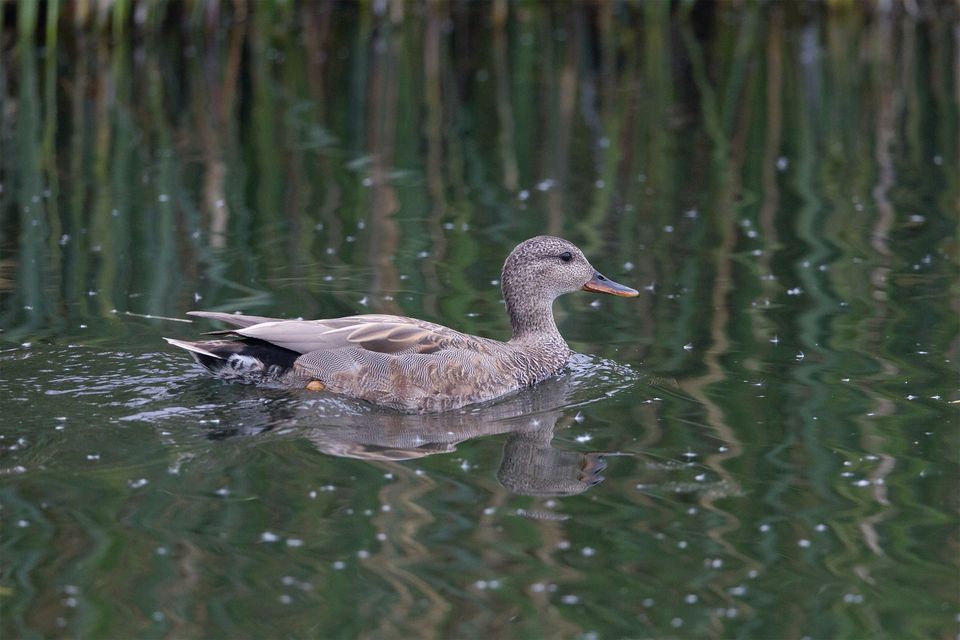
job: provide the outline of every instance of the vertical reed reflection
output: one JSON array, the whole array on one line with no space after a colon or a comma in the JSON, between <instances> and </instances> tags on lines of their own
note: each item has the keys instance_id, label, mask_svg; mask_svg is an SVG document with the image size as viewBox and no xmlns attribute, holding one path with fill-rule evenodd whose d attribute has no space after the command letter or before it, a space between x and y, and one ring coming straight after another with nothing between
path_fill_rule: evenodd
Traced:
<instances>
[{"instance_id":1,"label":"vertical reed reflection","mask_svg":"<svg viewBox=\"0 0 960 640\"><path fill-rule=\"evenodd\" d=\"M512 74L508 59L508 37L507 33L509 12L508 0L494 0L491 15L492 40L491 44L494 66L499 157L502 170L502 184L506 191L514 195L519 189L519 178L514 146L515 134L515 121L512 106Z\"/></svg>"},{"instance_id":2,"label":"vertical reed reflection","mask_svg":"<svg viewBox=\"0 0 960 640\"><path fill-rule=\"evenodd\" d=\"M396 190L392 183L391 172L396 160L396 144L399 122L399 59L401 55L399 36L392 21L384 17L377 21L371 39L371 65L369 81L369 97L368 134L370 161L368 177L371 191L370 212L370 224L375 233L370 234L369 251L369 262L372 272L370 291L375 297L377 304L389 312L398 312L398 307L390 302L382 302L385 294L398 290L399 278L394 262L400 246L400 236L395 217L400 205Z\"/></svg>"},{"instance_id":3,"label":"vertical reed reflection","mask_svg":"<svg viewBox=\"0 0 960 640\"><path fill-rule=\"evenodd\" d=\"M17 289L19 302L25 312L24 331L36 330L56 315L51 302L42 292L49 290L47 243L50 232L50 221L46 212L46 200L43 196L44 178L41 155L42 126L34 35L36 18L36 7L18 13L20 40L18 44L19 64L18 71L19 89L16 99L19 112L12 145L18 150L16 179L10 187L13 192L10 197L19 220L19 235L17 252Z\"/></svg>"},{"instance_id":4,"label":"vertical reed reflection","mask_svg":"<svg viewBox=\"0 0 960 640\"><path fill-rule=\"evenodd\" d=\"M715 247L711 247L712 265L710 269L712 282L706 287L710 298L708 323L710 340L702 359L704 373L683 381L683 388L703 405L706 423L726 445L727 451L708 455L704 462L726 484L738 492L738 480L726 467L727 461L743 456L743 446L723 404L714 399L713 390L724 385L730 374L724 361L731 349L732 325L741 311L730 304L734 284L733 259L737 236L736 218L737 198L741 191L745 163L748 159L745 147L744 129L749 126L749 118L737 116L749 111L751 102L741 97L740 77L735 77L718 86L711 84L706 74L704 53L701 45L693 35L691 23L685 23L681 27L694 71L694 78L701 96L702 120L714 126L708 128L714 151L709 167L709 183L706 189L706 199L709 205L710 236L717 238ZM707 534L729 557L739 559L749 566L757 563L727 539L728 534L741 528L743 524L737 515L716 504L718 496L706 492L699 499L704 508L718 515L722 524L709 528ZM748 19L737 33L737 41L751 43L755 20ZM740 46L734 52L729 65L736 67L735 60L752 54L750 49ZM726 91L727 100L721 102L715 98ZM731 575L724 580L731 582L736 579Z\"/></svg>"},{"instance_id":5,"label":"vertical reed reflection","mask_svg":"<svg viewBox=\"0 0 960 640\"><path fill-rule=\"evenodd\" d=\"M380 531L389 533L379 552L364 563L394 588L394 601L385 612L377 612L376 631L371 630L370 637L393 637L413 635L424 637L444 637L443 624L451 608L444 596L421 573L421 568L432 559L430 550L420 539L423 529L435 520L433 514L419 503L423 497L437 489L435 481L416 475L412 470L389 463L383 467L398 476L398 482L386 486L378 495L381 505L389 505L389 510L382 510L373 521Z\"/></svg>"}]
</instances>

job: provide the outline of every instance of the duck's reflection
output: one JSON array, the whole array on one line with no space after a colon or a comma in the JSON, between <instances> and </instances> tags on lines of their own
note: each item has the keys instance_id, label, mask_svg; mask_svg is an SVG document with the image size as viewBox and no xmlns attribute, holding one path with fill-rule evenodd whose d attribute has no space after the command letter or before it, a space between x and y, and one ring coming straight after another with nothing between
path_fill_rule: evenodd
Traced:
<instances>
[{"instance_id":1,"label":"duck's reflection","mask_svg":"<svg viewBox=\"0 0 960 640\"><path fill-rule=\"evenodd\" d=\"M329 415L338 406L322 400L308 403L268 403L257 408L272 414L268 420L243 420L248 426L260 423L260 427L211 431L208 437L217 438L291 427L308 439L321 451L330 455L373 461L401 461L454 452L460 443L476 438L507 434L496 479L507 489L516 494L542 497L576 495L603 481L606 462L604 452L585 452L555 447L553 443L555 429L573 422L577 409L571 403L571 377L563 376L489 405L469 408L456 412L416 415L383 412L366 407L351 406L350 411Z\"/></svg>"},{"instance_id":2,"label":"duck's reflection","mask_svg":"<svg viewBox=\"0 0 960 640\"><path fill-rule=\"evenodd\" d=\"M481 412L451 416L345 416L338 423L310 428L305 434L321 451L332 455L375 461L408 460L436 454L453 452L460 443L474 438L509 433L504 445L497 479L505 488L517 494L536 496L561 496L578 494L603 480L601 473L606 466L604 453L567 450L553 446L554 431L562 417L562 412L555 411L518 417L497 419Z\"/></svg>"},{"instance_id":3,"label":"duck's reflection","mask_svg":"<svg viewBox=\"0 0 960 640\"><path fill-rule=\"evenodd\" d=\"M535 496L566 496L578 494L605 480L601 473L606 467L605 454L598 452L581 452L552 447L552 441L557 420L553 420L549 425L541 424L537 429L513 431L505 442L497 478L502 485L515 494Z\"/></svg>"}]
</instances>

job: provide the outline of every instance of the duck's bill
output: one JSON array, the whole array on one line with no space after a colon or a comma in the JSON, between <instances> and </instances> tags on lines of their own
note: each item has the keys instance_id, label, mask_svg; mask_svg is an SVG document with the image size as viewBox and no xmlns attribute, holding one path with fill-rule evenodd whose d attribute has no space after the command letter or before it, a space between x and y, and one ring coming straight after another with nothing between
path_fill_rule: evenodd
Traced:
<instances>
[{"instance_id":1,"label":"duck's bill","mask_svg":"<svg viewBox=\"0 0 960 640\"><path fill-rule=\"evenodd\" d=\"M638 291L610 280L598 272L595 272L593 276L582 288L583 290L614 295L624 297L635 297L639 295Z\"/></svg>"}]
</instances>

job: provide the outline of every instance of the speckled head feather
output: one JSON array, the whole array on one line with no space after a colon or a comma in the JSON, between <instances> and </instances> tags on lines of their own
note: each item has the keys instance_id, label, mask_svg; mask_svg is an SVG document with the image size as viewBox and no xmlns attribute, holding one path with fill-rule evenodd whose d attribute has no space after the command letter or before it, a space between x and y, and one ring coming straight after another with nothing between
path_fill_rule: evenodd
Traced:
<instances>
[{"instance_id":1,"label":"speckled head feather","mask_svg":"<svg viewBox=\"0 0 960 640\"><path fill-rule=\"evenodd\" d=\"M556 330L552 314L552 303L558 296L580 290L592 278L595 270L577 246L570 242L554 236L538 236L520 243L506 258L502 271L501 288L513 329L514 339L532 332Z\"/></svg>"},{"instance_id":2,"label":"speckled head feather","mask_svg":"<svg viewBox=\"0 0 960 640\"><path fill-rule=\"evenodd\" d=\"M226 322L237 328L226 333L234 339L193 342L170 340L171 344L189 350L196 360L220 378L237 381L337 393L405 411L442 411L495 398L553 376L564 367L571 351L554 324L552 302L560 295L582 289L622 296L636 296L636 291L613 282L598 274L575 245L557 237L539 236L519 244L506 259L502 275L502 290L514 332L508 343L462 333L444 326L408 317L372 314L310 321L277 319L212 312L189 312L193 315ZM264 351L277 350L277 358Z\"/></svg>"}]
</instances>

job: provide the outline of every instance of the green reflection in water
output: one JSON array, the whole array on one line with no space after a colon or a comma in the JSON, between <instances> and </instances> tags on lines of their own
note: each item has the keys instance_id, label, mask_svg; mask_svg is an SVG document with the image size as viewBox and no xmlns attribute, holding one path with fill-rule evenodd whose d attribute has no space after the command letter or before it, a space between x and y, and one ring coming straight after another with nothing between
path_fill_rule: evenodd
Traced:
<instances>
[{"instance_id":1,"label":"green reflection in water","mask_svg":"<svg viewBox=\"0 0 960 640\"><path fill-rule=\"evenodd\" d=\"M604 3L174 3L118 2L5 4L0 141L0 311L1 503L0 630L6 636L627 637L952 637L957 632L957 264L958 142L956 8L925 2L866 13L851 5ZM543 232L575 240L607 275L644 291L632 302L571 295L558 304L558 323L576 351L594 354L557 381L469 415L408 419L324 398L223 385L204 377L158 339L163 335L195 335L198 326L171 321L193 307L312 318L374 311L412 315L501 339L509 330L495 281L505 254L520 240Z\"/></svg>"}]
</instances>

